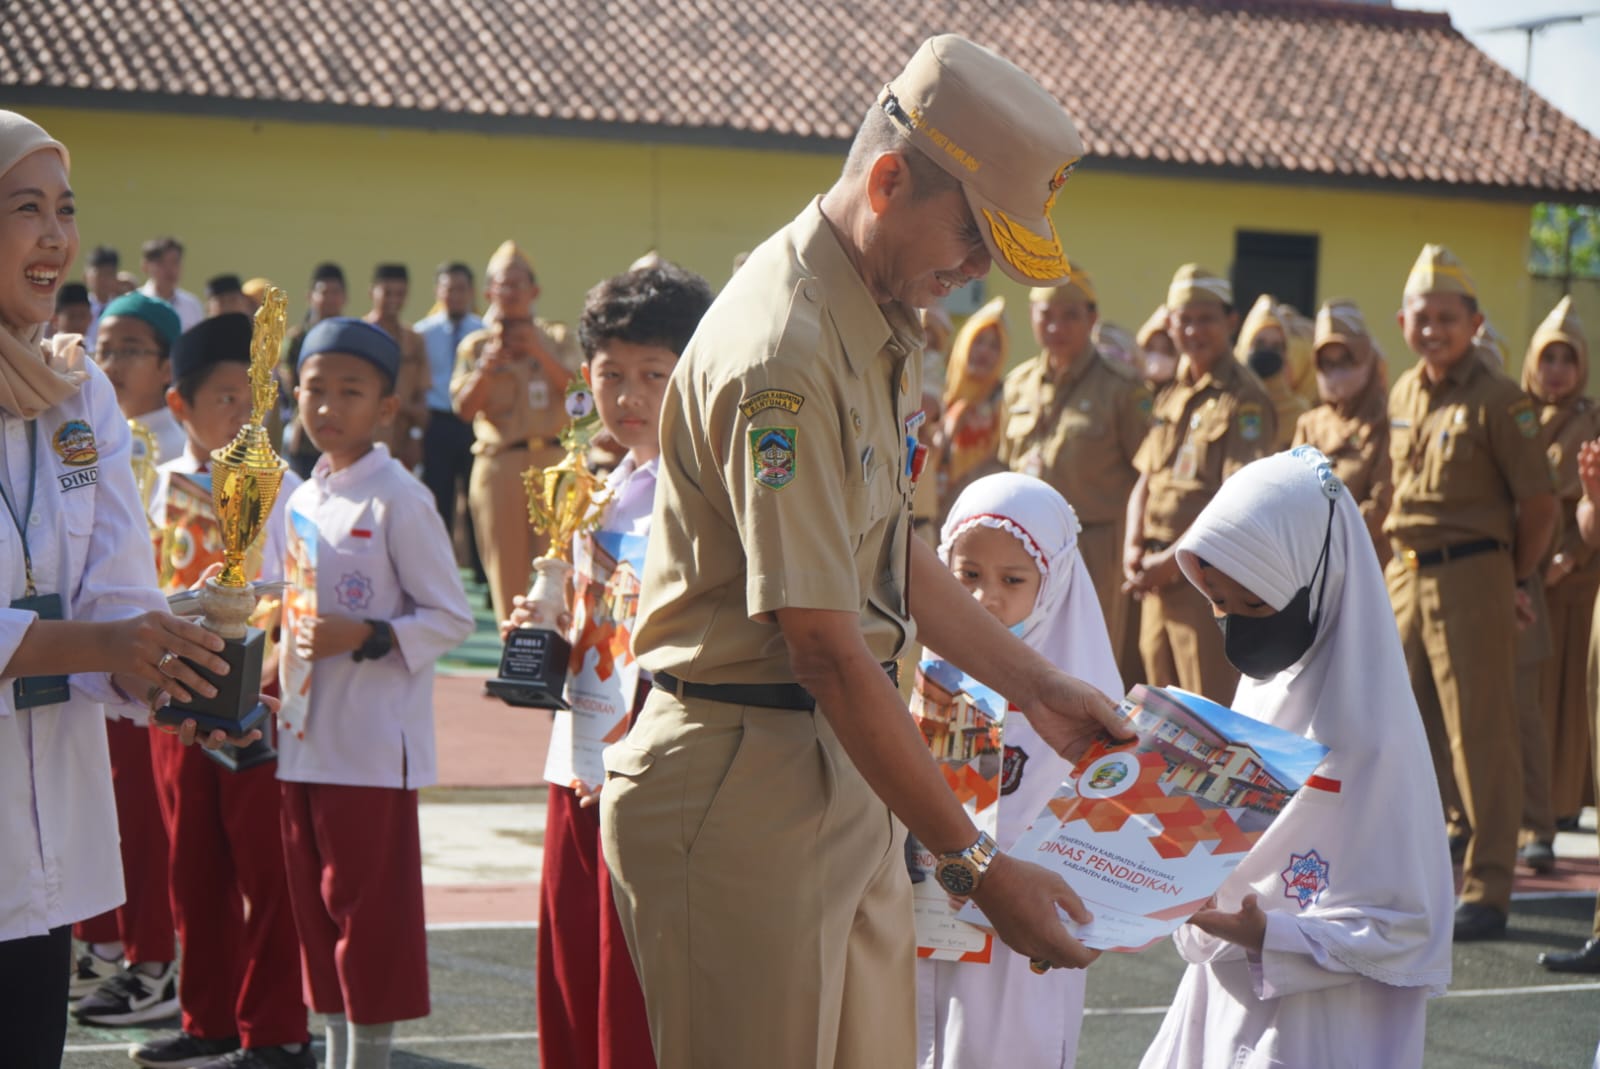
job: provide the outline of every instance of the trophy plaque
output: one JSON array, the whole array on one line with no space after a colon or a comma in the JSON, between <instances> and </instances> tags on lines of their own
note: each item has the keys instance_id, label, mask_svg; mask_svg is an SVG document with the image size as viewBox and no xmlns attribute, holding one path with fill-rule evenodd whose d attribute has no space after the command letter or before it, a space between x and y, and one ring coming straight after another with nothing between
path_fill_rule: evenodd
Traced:
<instances>
[{"instance_id":1,"label":"trophy plaque","mask_svg":"<svg viewBox=\"0 0 1600 1069\"><path fill-rule=\"evenodd\" d=\"M561 462L545 469L531 468L524 473L531 526L551 539L548 554L532 561L536 577L527 601L538 607L547 626L516 628L506 637L498 676L486 682L487 692L513 706L567 710L563 695L572 645L554 624L566 610L574 538L597 525L606 493L600 479L587 469L584 458L594 422L593 400L579 380L567 397L567 410L574 420L561 437L567 451Z\"/></svg>"},{"instance_id":2,"label":"trophy plaque","mask_svg":"<svg viewBox=\"0 0 1600 1069\"><path fill-rule=\"evenodd\" d=\"M246 554L262 536L288 466L273 450L263 422L277 400L273 371L285 333L286 294L273 286L256 314L251 342L250 373L253 413L231 443L211 453L212 499L221 532L224 559L222 572L205 583L200 595L202 625L226 640L221 656L229 663L229 673L219 677L188 660L184 662L219 691L212 699L195 695L186 703L174 702L155 712L157 722L176 725L192 718L204 734L218 729L233 737L246 734L265 720L269 708L259 700L266 633L247 624L258 599L243 568ZM271 758L271 749L262 742L226 754L240 767Z\"/></svg>"}]
</instances>

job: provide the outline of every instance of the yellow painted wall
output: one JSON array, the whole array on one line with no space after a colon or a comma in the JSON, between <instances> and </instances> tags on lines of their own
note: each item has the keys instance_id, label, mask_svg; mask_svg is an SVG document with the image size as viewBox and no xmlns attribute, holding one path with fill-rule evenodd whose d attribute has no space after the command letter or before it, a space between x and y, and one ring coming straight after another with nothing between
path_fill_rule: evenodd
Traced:
<instances>
[{"instance_id":1,"label":"yellow painted wall","mask_svg":"<svg viewBox=\"0 0 1600 1069\"><path fill-rule=\"evenodd\" d=\"M285 285L298 315L310 267L324 258L341 262L353 284L352 313L366 311L364 283L378 260L406 261L414 272L410 319L426 311L431 269L440 260L461 258L479 267L502 238L515 236L534 257L544 288L540 314L571 321L588 287L653 246L721 286L733 258L789 219L837 175L838 155L679 146L106 111L29 108L27 112L71 148L84 247L107 242L123 251L124 267L137 270L137 247L147 237L171 232L187 243L185 286L198 292L212 273L264 274ZM1361 303L1396 369L1411 363L1392 319L1406 272L1424 241L1444 242L1461 256L1480 284L1486 310L1519 351L1531 330L1531 283L1525 272L1528 206L1430 195L1096 172L1091 159L1060 196L1055 215L1069 253L1095 276L1104 315L1133 329L1160 300L1176 265L1194 259L1226 274L1237 228L1321 235L1320 296L1348 295ZM988 285L1011 298L1013 333L1026 334L1023 290L995 272Z\"/></svg>"}]
</instances>

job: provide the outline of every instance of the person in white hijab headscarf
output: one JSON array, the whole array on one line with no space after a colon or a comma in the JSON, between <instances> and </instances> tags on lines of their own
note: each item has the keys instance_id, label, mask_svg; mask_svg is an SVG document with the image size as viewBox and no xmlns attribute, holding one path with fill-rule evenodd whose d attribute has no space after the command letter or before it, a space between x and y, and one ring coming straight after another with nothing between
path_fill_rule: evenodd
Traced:
<instances>
[{"instance_id":1,"label":"person in white hijab headscarf","mask_svg":"<svg viewBox=\"0 0 1600 1069\"><path fill-rule=\"evenodd\" d=\"M1382 577L1360 511L1320 451L1304 446L1249 464L1224 485L1177 546L1186 578L1219 603L1229 655L1245 674L1232 706L1238 711L1327 745L1329 756L1217 892L1215 908L1203 910L1173 937L1189 967L1142 1067L1418 1067L1422 1065L1426 999L1443 992L1451 977L1453 888L1436 780Z\"/></svg>"},{"instance_id":2,"label":"person in white hijab headscarf","mask_svg":"<svg viewBox=\"0 0 1600 1069\"><path fill-rule=\"evenodd\" d=\"M991 1066L1014 1066L1020 1069L1056 1069L1074 1064L1084 997L1085 971L1055 969L1038 976L1030 970L1028 959L996 943L990 963L919 960L917 966L919 1069L980 1069ZM1114 696L1121 692L1121 681L1097 595L1077 547L1079 524L1074 510L1055 489L1038 478L1002 472L973 481L956 499L940 533L939 557L948 565L960 536L979 526L1007 531L1018 540L1040 572L1041 583L1031 612L1013 630L1052 664ZM1002 850L1010 849L1068 773L1071 764L1040 739L1022 714L1012 711L1004 722L1003 739L1012 773L1002 790L996 840Z\"/></svg>"}]
</instances>

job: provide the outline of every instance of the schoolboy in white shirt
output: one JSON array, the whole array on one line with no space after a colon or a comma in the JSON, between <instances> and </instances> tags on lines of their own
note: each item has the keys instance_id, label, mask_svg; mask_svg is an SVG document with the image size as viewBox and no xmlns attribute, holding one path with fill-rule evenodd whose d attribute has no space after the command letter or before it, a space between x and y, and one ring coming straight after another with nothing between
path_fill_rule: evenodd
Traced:
<instances>
[{"instance_id":1,"label":"schoolboy in white shirt","mask_svg":"<svg viewBox=\"0 0 1600 1069\"><path fill-rule=\"evenodd\" d=\"M334 1069L376 1069L387 1066L394 1022L427 1015L429 1003L416 789L436 783L432 665L466 638L474 627L449 540L430 493L374 440L397 414L398 344L380 328L341 316L320 322L309 331L299 354L298 402L303 427L321 454L310 479L289 498L289 514L291 550L316 563L286 596L314 601L314 613L287 628L284 640L311 668L303 715L279 734L284 846L294 915L300 939L306 1000L314 1011L327 1015L328 1066ZM286 714L297 700L286 684Z\"/></svg>"}]
</instances>

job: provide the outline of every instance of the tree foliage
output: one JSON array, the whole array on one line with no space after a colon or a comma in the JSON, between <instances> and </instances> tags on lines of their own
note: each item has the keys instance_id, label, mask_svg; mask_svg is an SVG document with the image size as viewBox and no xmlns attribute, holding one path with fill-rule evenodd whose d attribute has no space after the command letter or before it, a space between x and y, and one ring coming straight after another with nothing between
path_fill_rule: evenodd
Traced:
<instances>
[{"instance_id":1,"label":"tree foliage","mask_svg":"<svg viewBox=\"0 0 1600 1069\"><path fill-rule=\"evenodd\" d=\"M1530 271L1536 275L1569 281L1575 278L1600 278L1600 205L1563 205L1542 203L1534 206L1530 238Z\"/></svg>"}]
</instances>

